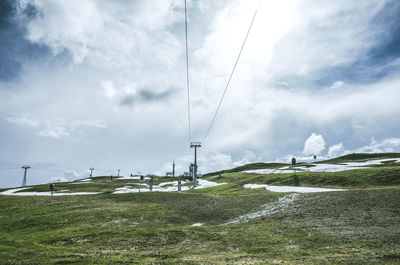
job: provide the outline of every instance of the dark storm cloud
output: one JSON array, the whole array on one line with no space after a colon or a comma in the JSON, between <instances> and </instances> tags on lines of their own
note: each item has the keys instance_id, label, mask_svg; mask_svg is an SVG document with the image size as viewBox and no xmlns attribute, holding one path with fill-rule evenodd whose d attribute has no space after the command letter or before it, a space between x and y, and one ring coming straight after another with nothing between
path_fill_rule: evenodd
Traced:
<instances>
[{"instance_id":1,"label":"dark storm cloud","mask_svg":"<svg viewBox=\"0 0 400 265\"><path fill-rule=\"evenodd\" d=\"M340 67L328 69L324 70L321 74L323 78L320 85L325 86L339 80L349 83L360 84L366 84L374 82L391 74L400 70L400 65L391 65L389 64L400 57L400 1L391 1L373 18L368 27L368 31L377 32L374 37L375 45L368 50L365 57L351 64Z\"/></svg>"},{"instance_id":2,"label":"dark storm cloud","mask_svg":"<svg viewBox=\"0 0 400 265\"><path fill-rule=\"evenodd\" d=\"M127 95L123 97L122 98L119 102L120 105L125 106L132 106L136 103L139 102L143 103L160 102L167 100L174 94L176 90L174 89L170 89L166 91L160 93L154 92L148 89L143 89L139 91L138 95Z\"/></svg>"},{"instance_id":3,"label":"dark storm cloud","mask_svg":"<svg viewBox=\"0 0 400 265\"><path fill-rule=\"evenodd\" d=\"M17 79L22 69L23 63L27 60L40 57L48 53L48 49L42 45L34 44L25 39L24 36L26 32L22 22L26 19L30 19L36 15L37 11L32 5L28 5L18 19L17 16L15 2L8 0L2 0L0 3L0 75L0 81L12 81Z\"/></svg>"},{"instance_id":4,"label":"dark storm cloud","mask_svg":"<svg viewBox=\"0 0 400 265\"><path fill-rule=\"evenodd\" d=\"M352 42L351 38L364 38L364 42L354 48L354 53L349 55L350 57L354 56L354 60L350 58L349 62L337 64L333 63L324 67L315 69L306 75L289 73L288 75L280 76L272 82L275 87L284 88L298 88L315 89L326 88L339 81L349 84L358 85L364 85L373 83L393 74L400 71L400 62L398 62L400 54L400 1L393 0L386 3L380 11L376 13L360 31L353 31L349 38L335 44L337 50L340 50L346 41ZM348 30L357 25L354 22L360 14L349 8L346 12L340 13L336 17L328 18L328 22L321 24L312 24L308 30L317 38L321 35L326 37L320 40L328 45L332 45L327 40L331 37L332 43L336 42L342 32ZM368 48L362 47L365 43Z\"/></svg>"},{"instance_id":5,"label":"dark storm cloud","mask_svg":"<svg viewBox=\"0 0 400 265\"><path fill-rule=\"evenodd\" d=\"M149 102L154 101L162 101L168 98L173 94L173 90L172 89L159 93L155 93L148 90L142 90L140 93L141 98L145 101Z\"/></svg>"},{"instance_id":6,"label":"dark storm cloud","mask_svg":"<svg viewBox=\"0 0 400 265\"><path fill-rule=\"evenodd\" d=\"M382 33L378 36L378 41L380 41L380 45L371 49L369 53L369 62L372 63L379 64L386 63L399 57L400 53L400 1L391 1L385 5L382 11L377 14L370 24L372 30L382 30Z\"/></svg>"},{"instance_id":7,"label":"dark storm cloud","mask_svg":"<svg viewBox=\"0 0 400 265\"><path fill-rule=\"evenodd\" d=\"M359 84L366 84L374 82L392 73L400 70L400 65L390 65L390 63L399 58L400 52L400 1L389 1L384 7L370 22L367 31L372 32L375 44L366 52L365 56L350 64L338 67L334 67L326 69L319 73L321 77L317 83L319 86L328 86L338 80L348 83ZM363 34L368 34L368 32L363 32Z\"/></svg>"}]
</instances>

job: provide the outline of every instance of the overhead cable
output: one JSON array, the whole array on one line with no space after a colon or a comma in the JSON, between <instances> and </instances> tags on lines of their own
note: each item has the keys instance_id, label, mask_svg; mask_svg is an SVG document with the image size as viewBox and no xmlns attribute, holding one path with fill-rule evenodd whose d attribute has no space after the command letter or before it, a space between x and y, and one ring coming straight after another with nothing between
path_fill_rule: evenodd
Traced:
<instances>
[{"instance_id":1,"label":"overhead cable","mask_svg":"<svg viewBox=\"0 0 400 265\"><path fill-rule=\"evenodd\" d=\"M204 144L210 132L215 121L220 108L228 88L230 84L231 80L236 68L244 48L249 35L254 22L258 12L260 6L261 0L260 0L256 9L244 40L236 60L232 70L229 77L228 81L225 87L224 91L220 100L217 108L214 115L209 127L202 142Z\"/></svg>"},{"instance_id":2,"label":"overhead cable","mask_svg":"<svg viewBox=\"0 0 400 265\"><path fill-rule=\"evenodd\" d=\"M187 1L185 0L185 38L186 58L186 73L187 93L187 109L188 121L188 130L189 144L191 141L191 124L190 105L190 92L189 73L189 62L188 43L188 32L187 13Z\"/></svg>"}]
</instances>

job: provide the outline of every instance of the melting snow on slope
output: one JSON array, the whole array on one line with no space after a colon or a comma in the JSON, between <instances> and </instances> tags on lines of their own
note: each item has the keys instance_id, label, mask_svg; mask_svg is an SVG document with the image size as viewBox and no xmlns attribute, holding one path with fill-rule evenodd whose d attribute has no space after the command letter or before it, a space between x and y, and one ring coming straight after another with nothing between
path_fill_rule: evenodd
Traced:
<instances>
[{"instance_id":1,"label":"melting snow on slope","mask_svg":"<svg viewBox=\"0 0 400 265\"><path fill-rule=\"evenodd\" d=\"M196 188L194 189L198 189L211 187L220 185L225 184L227 183L219 183L210 181L203 179L198 179L198 184Z\"/></svg>"},{"instance_id":2,"label":"melting snow on slope","mask_svg":"<svg viewBox=\"0 0 400 265\"><path fill-rule=\"evenodd\" d=\"M51 196L51 192L17 192L23 190L30 188L31 187L25 187L23 188L9 189L9 190L1 192L0 194L3 195L22 196ZM55 192L54 191L53 196L66 196L79 195L83 195L98 194L101 192L86 192L66 193L59 193Z\"/></svg>"},{"instance_id":3,"label":"melting snow on slope","mask_svg":"<svg viewBox=\"0 0 400 265\"><path fill-rule=\"evenodd\" d=\"M17 192L19 191L27 189L32 187L25 187L21 188L10 189L2 192L0 192L0 195L27 196L51 196L51 192ZM160 185L153 185L153 191L158 191L167 192L178 191L178 181L168 182L160 183ZM198 181L198 185L195 189L199 189L211 187L226 183L220 183L212 182L207 180L199 179ZM85 192L65 193L61 191L59 192L54 192L52 196L62 196L83 195L98 194L102 192ZM132 193L139 192L139 188L133 188L130 186L124 186L126 187L116 188L114 194L125 193ZM149 192L149 187L144 187L140 189L140 192ZM192 189L192 187L186 186L182 186L181 189L183 191ZM147 185L143 183L142 185ZM184 184L185 182L181 183Z\"/></svg>"},{"instance_id":4,"label":"melting snow on slope","mask_svg":"<svg viewBox=\"0 0 400 265\"><path fill-rule=\"evenodd\" d=\"M267 216L281 211L285 209L293 203L296 199L298 195L299 194L291 194L280 198L275 202L266 204L261 207L261 210L255 212L240 216L224 224L231 224L248 222L249 221L263 216Z\"/></svg>"},{"instance_id":5,"label":"melting snow on slope","mask_svg":"<svg viewBox=\"0 0 400 265\"><path fill-rule=\"evenodd\" d=\"M400 162L400 159L382 159L380 160L372 160L364 162L350 162L339 164L318 164L310 163L310 165L314 165L312 167L296 166L296 170L302 171L315 172L333 172L344 171L349 170L360 169L360 167L367 168L366 166L373 165L377 165L389 161L393 161ZM294 169L288 166L276 169L267 169L247 170L242 172L248 173L263 174L288 173Z\"/></svg>"},{"instance_id":6,"label":"melting snow on slope","mask_svg":"<svg viewBox=\"0 0 400 265\"><path fill-rule=\"evenodd\" d=\"M308 187L288 186L274 186L263 184L246 184L242 187L246 188L255 189L265 189L274 192L287 192L308 193L323 192L336 191L343 191L343 189L338 189L322 188Z\"/></svg>"},{"instance_id":7,"label":"melting snow on slope","mask_svg":"<svg viewBox=\"0 0 400 265\"><path fill-rule=\"evenodd\" d=\"M161 192L165 192L178 191L178 184L177 180L172 182L167 182L161 183L158 185L154 185L152 191L155 192L159 191ZM196 188L197 189L199 189L211 187L224 184L226 183L219 183L206 180L202 179L198 179L198 184ZM131 186L126 186L121 188L117 188L115 192L112 194L129 193L134 193L139 192L139 189L130 187ZM181 186L181 191L184 191L192 189L192 187L186 186ZM140 190L140 192L149 192L149 188L148 187Z\"/></svg>"},{"instance_id":8,"label":"melting snow on slope","mask_svg":"<svg viewBox=\"0 0 400 265\"><path fill-rule=\"evenodd\" d=\"M91 182L92 179L88 178L86 179L78 180L81 182Z\"/></svg>"},{"instance_id":9,"label":"melting snow on slope","mask_svg":"<svg viewBox=\"0 0 400 265\"><path fill-rule=\"evenodd\" d=\"M72 182L71 184L80 184L93 183L91 179L89 178L85 179L83 179Z\"/></svg>"}]
</instances>

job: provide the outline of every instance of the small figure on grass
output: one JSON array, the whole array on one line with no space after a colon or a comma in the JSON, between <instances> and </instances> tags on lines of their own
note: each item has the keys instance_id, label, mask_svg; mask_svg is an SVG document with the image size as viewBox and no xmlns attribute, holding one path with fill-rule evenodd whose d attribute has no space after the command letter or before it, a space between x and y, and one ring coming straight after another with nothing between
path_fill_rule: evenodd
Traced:
<instances>
[{"instance_id":1,"label":"small figure on grass","mask_svg":"<svg viewBox=\"0 0 400 265\"><path fill-rule=\"evenodd\" d=\"M51 196L53 196L54 190L54 185L52 182L50 185Z\"/></svg>"},{"instance_id":2,"label":"small figure on grass","mask_svg":"<svg viewBox=\"0 0 400 265\"><path fill-rule=\"evenodd\" d=\"M293 157L291 161L292 167L294 171L293 179L294 183L295 186L299 186L300 185L298 176L296 174L296 159Z\"/></svg>"}]
</instances>

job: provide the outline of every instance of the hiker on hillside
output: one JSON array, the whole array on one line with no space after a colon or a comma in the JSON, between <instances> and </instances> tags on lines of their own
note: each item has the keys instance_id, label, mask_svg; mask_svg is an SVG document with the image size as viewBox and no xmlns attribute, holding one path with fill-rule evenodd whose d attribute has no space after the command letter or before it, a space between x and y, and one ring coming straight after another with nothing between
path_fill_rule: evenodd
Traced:
<instances>
[{"instance_id":1,"label":"hiker on hillside","mask_svg":"<svg viewBox=\"0 0 400 265\"><path fill-rule=\"evenodd\" d=\"M54 189L54 185L52 182L50 185L51 196L53 196Z\"/></svg>"}]
</instances>

